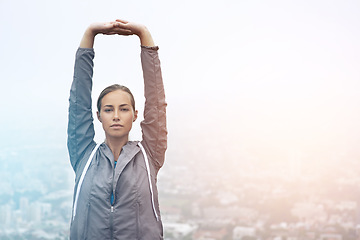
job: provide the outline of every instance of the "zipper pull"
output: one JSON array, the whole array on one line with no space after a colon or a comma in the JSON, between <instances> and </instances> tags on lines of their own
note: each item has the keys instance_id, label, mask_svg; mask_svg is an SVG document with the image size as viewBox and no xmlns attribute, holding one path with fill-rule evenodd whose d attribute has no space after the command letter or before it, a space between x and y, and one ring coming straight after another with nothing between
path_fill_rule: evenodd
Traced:
<instances>
[{"instance_id":1,"label":"zipper pull","mask_svg":"<svg viewBox=\"0 0 360 240\"><path fill-rule=\"evenodd\" d=\"M111 207L111 213L115 212L114 211L114 207L112 205Z\"/></svg>"}]
</instances>

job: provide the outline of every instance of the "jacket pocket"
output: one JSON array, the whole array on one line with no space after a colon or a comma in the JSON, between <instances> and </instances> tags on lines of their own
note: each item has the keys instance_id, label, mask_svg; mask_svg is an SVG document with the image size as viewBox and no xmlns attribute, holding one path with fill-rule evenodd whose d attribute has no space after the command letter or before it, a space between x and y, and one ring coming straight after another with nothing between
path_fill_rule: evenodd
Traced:
<instances>
[{"instance_id":1,"label":"jacket pocket","mask_svg":"<svg viewBox=\"0 0 360 240\"><path fill-rule=\"evenodd\" d=\"M70 240L85 239L87 238L88 232L87 234L88 228L88 217L90 205L88 202L82 212L80 212L75 216L74 220L72 220L70 228Z\"/></svg>"}]
</instances>

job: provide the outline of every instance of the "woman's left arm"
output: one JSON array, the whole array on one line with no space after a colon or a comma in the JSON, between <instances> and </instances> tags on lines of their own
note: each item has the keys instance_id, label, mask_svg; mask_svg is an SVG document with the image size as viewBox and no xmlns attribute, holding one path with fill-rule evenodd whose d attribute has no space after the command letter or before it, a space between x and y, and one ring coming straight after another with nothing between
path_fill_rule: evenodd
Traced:
<instances>
[{"instance_id":1,"label":"woman's left arm","mask_svg":"<svg viewBox=\"0 0 360 240\"><path fill-rule=\"evenodd\" d=\"M131 32L139 37L141 44L141 59L143 72L145 100L144 115L144 119L141 123L142 133L143 138L142 142L157 172L163 165L165 157L165 153L167 146L166 110L166 102L159 57L158 56L158 49L155 45L151 35L147 28L143 25L129 22L122 20L116 20L121 24L120 27L125 29L129 29Z\"/></svg>"},{"instance_id":2,"label":"woman's left arm","mask_svg":"<svg viewBox=\"0 0 360 240\"><path fill-rule=\"evenodd\" d=\"M144 119L141 124L143 140L142 142L148 152L157 172L163 165L165 158L165 153L167 146L166 108L165 93L162 79L162 75L160 65L160 61L158 55L157 48L150 48L142 47L141 52L141 57L144 81L145 104L144 111Z\"/></svg>"}]
</instances>

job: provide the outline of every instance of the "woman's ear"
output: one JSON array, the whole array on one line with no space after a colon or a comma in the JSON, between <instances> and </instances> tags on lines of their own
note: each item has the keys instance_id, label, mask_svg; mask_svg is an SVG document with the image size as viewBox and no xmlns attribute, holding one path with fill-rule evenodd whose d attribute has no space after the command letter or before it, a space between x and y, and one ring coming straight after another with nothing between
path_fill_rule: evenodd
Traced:
<instances>
[{"instance_id":1,"label":"woman's ear","mask_svg":"<svg viewBox=\"0 0 360 240\"><path fill-rule=\"evenodd\" d=\"M137 118L138 114L138 112L139 111L135 110L133 118L133 122L135 122Z\"/></svg>"},{"instance_id":2,"label":"woman's ear","mask_svg":"<svg viewBox=\"0 0 360 240\"><path fill-rule=\"evenodd\" d=\"M101 119L100 114L97 110L96 114L97 112L97 117L100 122L102 122Z\"/></svg>"}]
</instances>

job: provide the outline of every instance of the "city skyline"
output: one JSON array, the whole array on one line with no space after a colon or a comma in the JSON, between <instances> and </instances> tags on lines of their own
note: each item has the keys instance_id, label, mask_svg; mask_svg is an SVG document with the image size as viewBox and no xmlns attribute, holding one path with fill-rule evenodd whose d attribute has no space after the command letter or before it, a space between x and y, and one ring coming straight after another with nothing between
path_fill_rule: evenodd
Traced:
<instances>
[{"instance_id":1,"label":"city skyline","mask_svg":"<svg viewBox=\"0 0 360 240\"><path fill-rule=\"evenodd\" d=\"M352 232L359 225L357 195L360 131L360 70L360 3L356 1L263 1L184 1L175 4L162 0L155 1L123 2L114 0L98 1L19 1L1 0L0 5L0 54L1 78L0 99L2 112L0 122L0 211L5 214L0 219L2 223L16 222L16 230L40 229L43 222L49 228L58 224L59 229L68 229L68 215L71 210L74 175L69 162L66 145L68 103L75 53L85 28L92 22L122 18L142 23L149 27L159 50L166 93L169 139L165 165L159 174L159 192L166 225L173 235L182 227L195 239L206 232L201 226L206 219L219 214L219 208L230 214L233 206L235 213L258 217L258 224L251 219L242 225L239 219L224 217L224 221L234 222L215 234L233 234L239 239L244 231L253 236L254 228L261 232L257 224L271 228L271 220L281 219L281 210L272 212L274 218L267 219L270 203L280 207L283 202L289 226L309 223L297 216L300 208L323 217L316 224L348 220ZM139 41L135 37L97 36L95 46L95 61L93 95L93 102L103 88L116 82L128 86L134 94L140 117L135 123L130 136L134 141L141 138L140 124L143 110L143 91ZM95 120L96 142L105 140L101 124ZM308 199L298 195L295 189L308 195ZM66 237L66 230L61 230L60 236ZM257 201L256 196L261 196L262 203ZM280 232L280 223L274 227ZM325 201L330 195L333 202ZM289 199L281 202L281 197Z\"/></svg>"}]
</instances>

